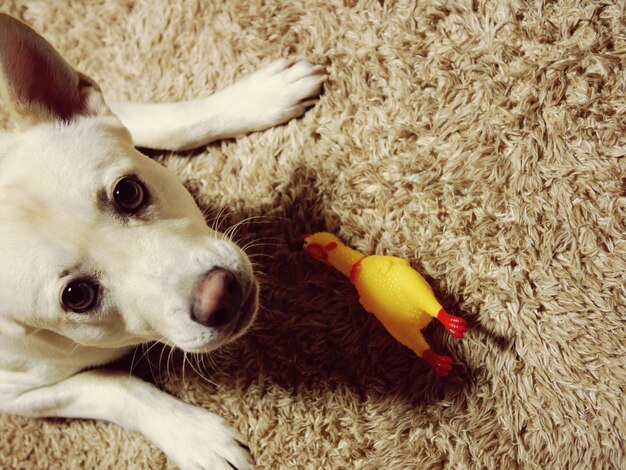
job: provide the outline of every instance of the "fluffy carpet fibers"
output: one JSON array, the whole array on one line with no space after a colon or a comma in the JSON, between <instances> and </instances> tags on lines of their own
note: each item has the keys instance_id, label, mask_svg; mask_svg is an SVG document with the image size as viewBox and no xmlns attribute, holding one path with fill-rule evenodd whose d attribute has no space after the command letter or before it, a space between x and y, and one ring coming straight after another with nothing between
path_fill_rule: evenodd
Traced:
<instances>
[{"instance_id":1,"label":"fluffy carpet fibers","mask_svg":"<svg viewBox=\"0 0 626 470\"><path fill-rule=\"evenodd\" d=\"M205 209L219 213L222 228L251 217L236 234L249 248L264 279L263 308L254 330L236 344L191 368L177 352L159 351L134 367L171 393L224 416L248 441L261 469L556 468L625 468L626 302L626 198L624 192L626 165L625 7L614 1L404 1L390 2L141 0L137 1L3 1L0 9L23 19L40 31L80 70L98 80L108 98L166 101L208 94L275 58L286 56L306 57L327 67L329 77L322 100L302 118L281 127L182 154L159 153L153 156L176 172ZM411 351L395 342L372 316L362 310L352 287L344 278L302 253L298 236L319 229L335 232L360 251L402 256L428 278L448 311L466 318L472 328L464 340L453 340L438 323L424 331L434 350L454 357L455 369L447 379L438 378ZM0 468L165 468L167 458L140 435L103 422L28 419L1 415Z\"/></svg>"}]
</instances>

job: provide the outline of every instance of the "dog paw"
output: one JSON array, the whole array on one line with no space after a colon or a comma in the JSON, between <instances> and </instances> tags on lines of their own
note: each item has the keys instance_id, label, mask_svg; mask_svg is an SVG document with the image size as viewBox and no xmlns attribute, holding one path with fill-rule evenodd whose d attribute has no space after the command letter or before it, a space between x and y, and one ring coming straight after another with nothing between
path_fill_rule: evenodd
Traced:
<instances>
[{"instance_id":1,"label":"dog paw","mask_svg":"<svg viewBox=\"0 0 626 470\"><path fill-rule=\"evenodd\" d=\"M263 67L244 78L230 87L229 92L233 107L240 107L246 110L245 115L240 118L247 120L249 131L257 131L281 124L289 120L300 116L310 107L316 104L324 82L327 78L324 68L304 60L297 61L288 59L280 59Z\"/></svg>"},{"instance_id":2,"label":"dog paw","mask_svg":"<svg viewBox=\"0 0 626 470\"><path fill-rule=\"evenodd\" d=\"M222 419L214 414L198 410L191 419L177 425L175 429L170 429L170 434L166 440L159 443L171 461L182 470L250 470L255 467L248 447L237 433Z\"/></svg>"}]
</instances>

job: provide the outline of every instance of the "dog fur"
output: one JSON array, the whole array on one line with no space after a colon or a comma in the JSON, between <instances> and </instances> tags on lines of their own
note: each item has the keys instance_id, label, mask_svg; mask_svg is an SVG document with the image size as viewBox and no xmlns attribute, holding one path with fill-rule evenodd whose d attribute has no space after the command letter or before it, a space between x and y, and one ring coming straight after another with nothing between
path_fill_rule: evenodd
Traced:
<instances>
[{"instance_id":1,"label":"dog fur","mask_svg":"<svg viewBox=\"0 0 626 470\"><path fill-rule=\"evenodd\" d=\"M300 115L315 102L325 77L322 69L306 61L278 60L208 98L172 103L106 103L96 83L68 65L53 47L24 23L0 13L0 95L21 130L15 133L0 132L0 397L0 411L28 416L104 419L143 433L182 468L252 468L252 458L238 435L218 416L180 401L131 375L98 367L124 356L137 345L157 340L190 352L208 352L242 335L253 321L258 305L258 284L246 254L225 236L210 229L189 193L172 173L136 150L135 146L179 150L273 126ZM198 304L212 306L216 296L226 295L221 284L216 288L208 276L217 269L236 280L240 293L231 319L215 325L199 321L195 315ZM119 212L113 193L124 178L139 182L149 197L138 213ZM69 310L63 299L70 282L86 279L97 288L97 301L84 313Z\"/></svg>"}]
</instances>

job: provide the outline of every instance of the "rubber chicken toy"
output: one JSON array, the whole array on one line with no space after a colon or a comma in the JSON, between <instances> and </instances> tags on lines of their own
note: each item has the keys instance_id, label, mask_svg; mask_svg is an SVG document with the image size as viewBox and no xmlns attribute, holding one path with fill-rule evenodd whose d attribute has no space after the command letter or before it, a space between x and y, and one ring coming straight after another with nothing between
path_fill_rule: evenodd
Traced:
<instances>
[{"instance_id":1,"label":"rubber chicken toy","mask_svg":"<svg viewBox=\"0 0 626 470\"><path fill-rule=\"evenodd\" d=\"M346 246L334 234L320 232L303 236L305 251L317 259L335 268L349 278L358 291L361 305L369 312L374 314L393 337L428 362L438 375L446 377L452 368L452 361L449 357L437 354L432 351L420 331L434 318L438 319L455 338L462 338L467 329L465 319L448 314L439 303L427 281L403 259L397 257L376 255L368 256Z\"/></svg>"}]
</instances>

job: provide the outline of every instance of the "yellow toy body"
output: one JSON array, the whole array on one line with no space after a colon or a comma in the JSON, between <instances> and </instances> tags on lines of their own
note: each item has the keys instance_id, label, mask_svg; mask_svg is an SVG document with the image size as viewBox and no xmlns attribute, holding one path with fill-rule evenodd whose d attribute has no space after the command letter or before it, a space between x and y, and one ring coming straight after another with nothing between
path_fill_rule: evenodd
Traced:
<instances>
[{"instance_id":1,"label":"yellow toy body","mask_svg":"<svg viewBox=\"0 0 626 470\"><path fill-rule=\"evenodd\" d=\"M350 279L358 291L361 305L368 311L377 317L393 337L429 362L437 374L446 376L451 369L451 358L433 353L420 331L434 318L438 318L455 337L461 338L467 329L464 319L449 314L443 309L426 280L403 259L395 257L375 255L367 256L346 246L335 236L326 231L304 236L304 248L312 256L336 268Z\"/></svg>"}]
</instances>

